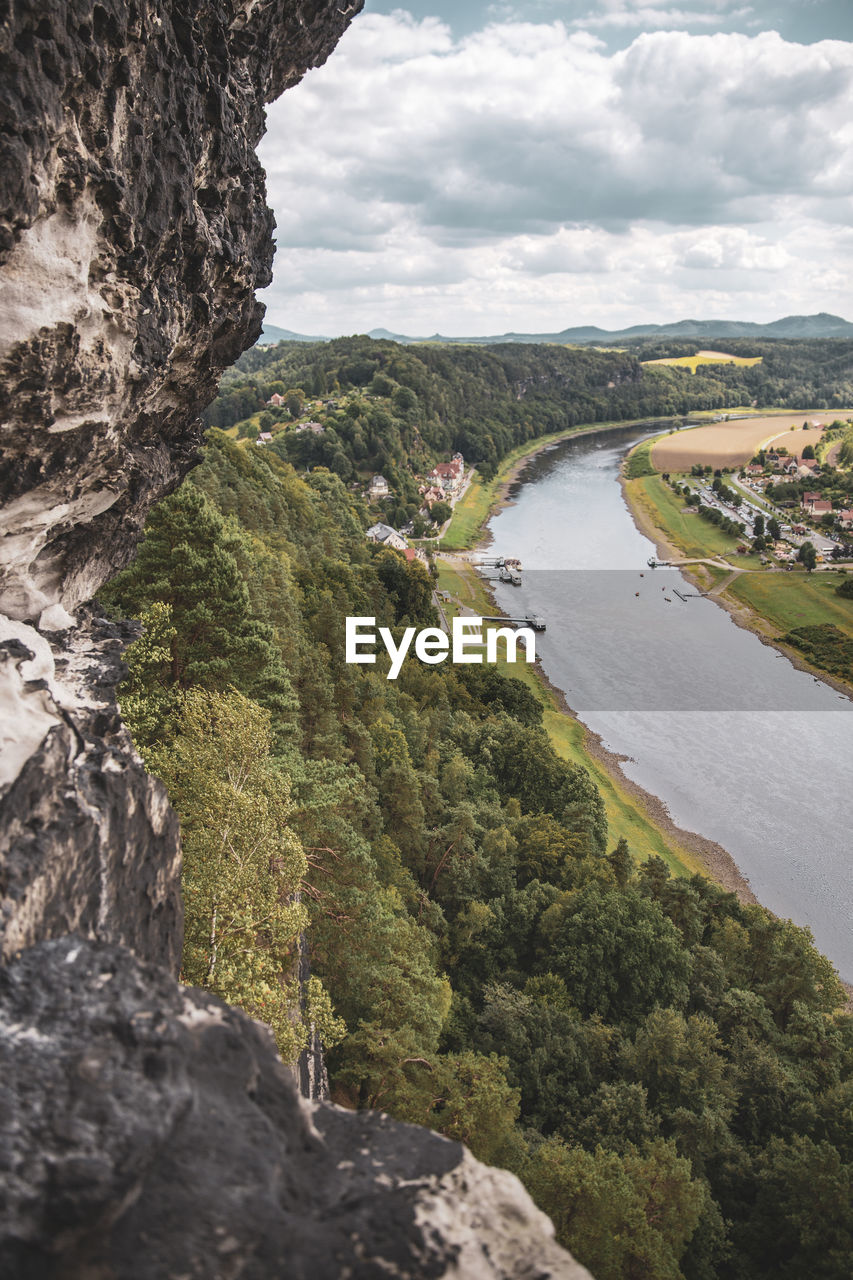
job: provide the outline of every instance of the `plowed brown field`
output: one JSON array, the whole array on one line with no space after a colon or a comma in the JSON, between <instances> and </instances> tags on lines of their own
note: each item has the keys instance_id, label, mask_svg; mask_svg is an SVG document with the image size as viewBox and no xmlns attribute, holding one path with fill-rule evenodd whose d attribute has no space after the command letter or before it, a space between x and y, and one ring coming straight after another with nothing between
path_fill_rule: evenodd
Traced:
<instances>
[{"instance_id":1,"label":"plowed brown field","mask_svg":"<svg viewBox=\"0 0 853 1280\"><path fill-rule=\"evenodd\" d=\"M716 467L735 466L748 462L760 447L771 442L786 447L791 454L801 454L804 447L810 443L814 446L820 438L820 429L801 430L804 422L829 423L841 416L838 411L822 413L807 413L739 419L680 431L655 443L651 451L652 464L660 471L688 471L696 463Z\"/></svg>"}]
</instances>

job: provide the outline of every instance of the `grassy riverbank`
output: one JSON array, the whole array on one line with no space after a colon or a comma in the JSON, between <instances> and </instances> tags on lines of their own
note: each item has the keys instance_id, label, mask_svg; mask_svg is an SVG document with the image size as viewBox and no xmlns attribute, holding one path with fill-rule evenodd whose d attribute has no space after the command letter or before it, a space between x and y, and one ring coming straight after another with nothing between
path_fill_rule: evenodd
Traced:
<instances>
[{"instance_id":1,"label":"grassy riverbank","mask_svg":"<svg viewBox=\"0 0 853 1280\"><path fill-rule=\"evenodd\" d=\"M662 535L663 542L678 554L678 558L732 557L733 568L760 568L760 559L757 554L737 555L736 548L744 539L724 532L701 518L695 510L686 508L684 502L658 474L623 481L626 498L635 518L639 509L646 519L638 522L643 532L660 542L655 533Z\"/></svg>"},{"instance_id":2,"label":"grassy riverbank","mask_svg":"<svg viewBox=\"0 0 853 1280\"><path fill-rule=\"evenodd\" d=\"M786 573L762 564L759 554L738 554L736 548L745 541L704 520L657 474L645 474L651 451L647 446L638 446L627 459L623 475L623 492L638 528L657 545L659 553L669 559L711 557L726 559L732 566L732 574L706 566L691 566L688 573L743 625L780 649L799 666L816 673L847 694L853 693L853 675L845 674L846 641L853 641L853 600L841 598L835 592L844 575L831 569L810 573L799 567ZM828 637L809 633L797 647L785 641L791 632L828 626L837 630Z\"/></svg>"},{"instance_id":3,"label":"grassy riverbank","mask_svg":"<svg viewBox=\"0 0 853 1280\"><path fill-rule=\"evenodd\" d=\"M666 835L639 803L636 795L631 795L628 787L606 767L598 752L594 755L590 752L589 733L585 726L564 708L559 692L552 688L540 669L521 662L510 664L505 660L504 647L500 644L498 667L501 673L521 680L543 706L543 724L555 749L560 756L587 769L601 792L606 808L611 846L624 836L635 855L642 860L652 855L661 856L677 874L691 874L705 869L699 855L670 834ZM439 587L453 598L444 605L449 618L458 614L460 604L481 615L495 612L495 607L474 568L465 561L439 559ZM487 624L484 630L493 629Z\"/></svg>"},{"instance_id":4,"label":"grassy riverbank","mask_svg":"<svg viewBox=\"0 0 853 1280\"><path fill-rule=\"evenodd\" d=\"M442 539L442 549L451 552L470 548L481 538L483 527L493 510L498 504L505 489L528 460L551 445L575 435L601 428L604 424L581 426L540 437L516 448L507 454L494 478L488 482L475 475L466 492L455 506L452 519ZM631 425L627 424L605 424L612 425Z\"/></svg>"},{"instance_id":5,"label":"grassy riverbank","mask_svg":"<svg viewBox=\"0 0 853 1280\"><path fill-rule=\"evenodd\" d=\"M486 522L505 496L508 488L526 463L537 454L562 441L579 435L619 428L628 428L639 425L649 419L619 420L581 425L531 440L513 450L505 456L495 477L487 482L475 475L465 494L455 506L452 519L441 541L442 550L451 552L470 549L481 539ZM711 417L711 411L700 411L690 417L697 420ZM651 447L652 441L637 448Z\"/></svg>"}]
</instances>

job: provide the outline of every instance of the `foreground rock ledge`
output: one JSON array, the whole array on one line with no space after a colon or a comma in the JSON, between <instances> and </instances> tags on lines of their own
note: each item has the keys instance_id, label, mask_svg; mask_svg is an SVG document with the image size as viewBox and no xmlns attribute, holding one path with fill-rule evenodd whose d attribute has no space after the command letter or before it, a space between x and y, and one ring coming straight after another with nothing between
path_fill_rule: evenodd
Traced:
<instances>
[{"instance_id":1,"label":"foreground rock ledge","mask_svg":"<svg viewBox=\"0 0 853 1280\"><path fill-rule=\"evenodd\" d=\"M551 1225L512 1175L478 1164L461 1145L383 1116L306 1103L299 1098L265 1028L205 993L181 987L164 971L113 945L68 938L31 947L0 976L0 1170L5 1190L0 1207L0 1274L35 1280L163 1280L167 1277L240 1277L244 1280L440 1277L589 1280L588 1273L553 1242Z\"/></svg>"}]
</instances>

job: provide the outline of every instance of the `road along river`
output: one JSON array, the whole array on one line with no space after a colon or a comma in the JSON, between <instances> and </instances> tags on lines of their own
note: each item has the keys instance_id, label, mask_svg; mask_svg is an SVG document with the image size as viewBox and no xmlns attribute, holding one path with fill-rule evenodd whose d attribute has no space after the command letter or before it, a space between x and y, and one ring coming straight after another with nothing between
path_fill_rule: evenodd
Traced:
<instances>
[{"instance_id":1,"label":"road along river","mask_svg":"<svg viewBox=\"0 0 853 1280\"><path fill-rule=\"evenodd\" d=\"M601 737L607 749L626 757L624 774L663 801L676 825L720 843L732 856L760 902L779 915L810 927L819 946L849 982L853 974L853 703L733 622L729 614L708 598L679 598L696 590L678 571L647 568L656 547L636 528L621 492L618 467L627 450L645 434L633 426L566 440L532 459L510 491L510 502L489 522L489 555L519 556L524 566L522 587L493 583L500 608L513 615L540 614L548 628L536 641L543 670L581 720Z\"/></svg>"}]
</instances>

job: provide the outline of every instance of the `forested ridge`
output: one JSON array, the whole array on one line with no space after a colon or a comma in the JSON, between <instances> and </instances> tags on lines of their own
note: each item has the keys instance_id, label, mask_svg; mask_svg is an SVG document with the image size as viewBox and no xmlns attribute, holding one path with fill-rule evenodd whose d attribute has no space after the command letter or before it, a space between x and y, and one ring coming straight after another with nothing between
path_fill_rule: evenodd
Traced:
<instances>
[{"instance_id":1,"label":"forested ridge","mask_svg":"<svg viewBox=\"0 0 853 1280\"><path fill-rule=\"evenodd\" d=\"M209 425L229 429L262 410L273 391L331 400L319 415L327 430L324 438L283 434L275 442L298 465L326 465L347 480L368 464L394 476L421 462L458 450L479 466L486 479L509 450L531 439L582 423L682 415L699 410L722 410L738 406L827 409L853 406L853 341L842 339L808 340L726 340L725 350L735 355L762 357L754 367L729 364L701 365L695 374L684 368L644 363L653 359L693 354L703 347L699 341L636 342L614 351L544 345L507 344L488 347L406 346L359 336L315 344L288 342L247 351L225 377L220 394L205 416ZM274 416L286 423L292 415L283 410ZM333 398L342 394L348 397L346 406Z\"/></svg>"},{"instance_id":2,"label":"forested ridge","mask_svg":"<svg viewBox=\"0 0 853 1280\"><path fill-rule=\"evenodd\" d=\"M412 659L391 682L383 655L373 667L344 663L344 617L367 614L395 630L434 623L428 570L364 539L369 514L340 467L295 468L278 442L259 448L212 430L201 465L152 514L138 558L102 595L110 610L144 618L146 630L133 649L121 706L148 765L164 779L182 820L187 926L183 978L209 988L271 1024L285 1057L299 1053L313 1021L326 1042L333 1097L344 1105L377 1107L463 1140L482 1159L514 1169L555 1222L559 1237L600 1280L847 1278L853 1259L853 1025L836 977L805 931L738 900L702 877L674 879L659 859L638 866L626 844L609 841L602 800L586 771L557 757L541 725L543 707L525 686L486 667L426 666ZM467 406L467 451L491 438L497 459L523 431L555 430L557 412L588 418L585 396L632 396L645 379L630 355L590 353L590 365L570 363L581 391L525 391L519 380L547 377L531 347L504 352L400 348L357 338L337 349L355 362L382 347L381 369L362 368L357 386L374 388L335 445L356 474L360 441L403 461L419 435L427 452L459 446L460 406ZM284 354L315 378L334 345ZM313 977L306 991L295 983L301 936L308 941ZM477 405L476 377L490 382L496 365L504 368L505 386ZM248 353L235 380L272 351ZM393 425L370 422L381 411Z\"/></svg>"}]
</instances>

